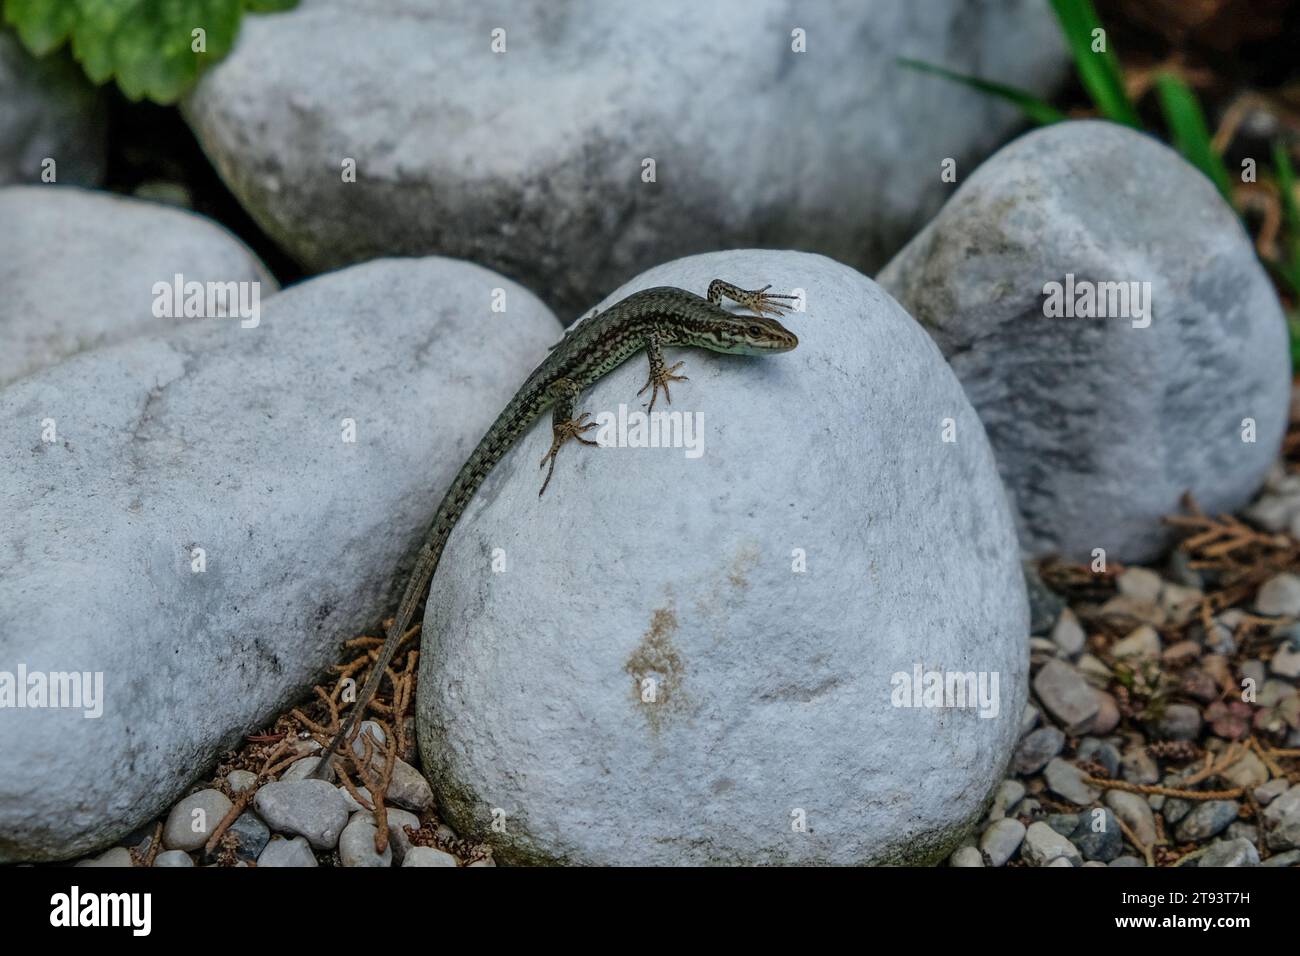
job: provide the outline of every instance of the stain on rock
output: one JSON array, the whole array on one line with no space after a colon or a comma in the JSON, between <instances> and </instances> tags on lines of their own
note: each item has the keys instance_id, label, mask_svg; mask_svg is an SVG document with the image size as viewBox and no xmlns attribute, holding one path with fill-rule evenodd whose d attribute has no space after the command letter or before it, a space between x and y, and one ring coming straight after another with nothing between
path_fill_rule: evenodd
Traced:
<instances>
[{"instance_id":1,"label":"stain on rock","mask_svg":"<svg viewBox=\"0 0 1300 956\"><path fill-rule=\"evenodd\" d=\"M673 608L655 609L649 628L625 665L625 670L633 679L632 694L637 706L641 707L653 732L658 733L668 715L674 710L680 710L684 702L682 687L685 669L680 653L673 642L673 637L679 626ZM653 700L647 699L649 692L646 683L647 679L655 681L652 688Z\"/></svg>"}]
</instances>

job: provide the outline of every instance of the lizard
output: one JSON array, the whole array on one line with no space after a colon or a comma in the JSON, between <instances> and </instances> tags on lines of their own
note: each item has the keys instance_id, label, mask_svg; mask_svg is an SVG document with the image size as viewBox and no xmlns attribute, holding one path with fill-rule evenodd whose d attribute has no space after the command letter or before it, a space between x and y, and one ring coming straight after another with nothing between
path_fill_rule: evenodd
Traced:
<instances>
[{"instance_id":1,"label":"lizard","mask_svg":"<svg viewBox=\"0 0 1300 956\"><path fill-rule=\"evenodd\" d=\"M643 349L649 361L649 378L637 396L652 390L647 411L652 411L660 389L671 405L670 383L688 380L678 373L683 361L667 367L662 354L663 347L687 346L723 353L761 355L790 351L799 344L796 335L770 316L781 316L794 296L767 293L768 287L749 291L715 278L703 297L684 289L664 286L637 292L573 325L522 385L470 454L442 499L418 553L396 613L378 655L348 717L322 755L310 776L323 779L335 751L352 733L381 682L397 646L437 568L443 549L456 523L491 470L549 407L552 411L552 445L538 468L550 465L538 496L548 487L560 448L571 439L590 446L598 443L582 436L598 424L587 420L591 413L574 414L580 393ZM726 298L755 313L747 316L722 307Z\"/></svg>"}]
</instances>

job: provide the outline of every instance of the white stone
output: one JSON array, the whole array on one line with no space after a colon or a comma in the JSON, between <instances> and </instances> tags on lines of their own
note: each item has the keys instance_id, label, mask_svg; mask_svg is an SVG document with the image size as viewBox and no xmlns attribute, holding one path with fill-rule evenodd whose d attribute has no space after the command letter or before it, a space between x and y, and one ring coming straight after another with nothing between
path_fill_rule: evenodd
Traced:
<instances>
[{"instance_id":1,"label":"white stone","mask_svg":"<svg viewBox=\"0 0 1300 956\"><path fill-rule=\"evenodd\" d=\"M405 867L458 867L458 862L454 856L435 848L423 846L415 846L408 850L401 865Z\"/></svg>"},{"instance_id":2,"label":"white stone","mask_svg":"<svg viewBox=\"0 0 1300 956\"><path fill-rule=\"evenodd\" d=\"M933 334L982 417L1019 515L1022 545L1034 556L1057 552L1068 559L1090 561L1095 548L1104 548L1109 560L1138 562L1159 555L1174 535L1164 516L1179 512L1181 496L1189 490L1207 514L1230 513L1250 502L1277 457L1288 420L1291 374L1286 322L1275 290L1237 214L1202 173L1153 136L1111 122L1077 121L1048 125L1016 140L967 176L939 215L879 274L880 282ZM1124 283L1151 307L1143 316L1131 305L1121 317L1048 316L1048 303L1102 283ZM1096 286L1111 310L1124 312L1118 286Z\"/></svg>"},{"instance_id":3,"label":"white stone","mask_svg":"<svg viewBox=\"0 0 1300 956\"><path fill-rule=\"evenodd\" d=\"M1043 821L1035 821L1028 827L1021 848L1021 856L1032 866L1070 865L1079 867L1082 863L1082 858L1077 848L1065 837L1058 833Z\"/></svg>"},{"instance_id":4,"label":"white stone","mask_svg":"<svg viewBox=\"0 0 1300 956\"><path fill-rule=\"evenodd\" d=\"M972 10L967 0L926 0L923 16L906 3L789 5L787 0L661 0L653 5L586 0L511 5L508 15L487 5L418 0L359 4L352 0L308 0L286 14L244 18L233 53L203 75L183 111L217 170L266 231L315 271L381 255L440 253L506 271L571 317L635 273L684 252L734 247L761 234L766 244L815 250L868 269L876 268L932 216L952 187L941 179L943 159L953 158L960 178L1023 121L1019 111L997 99L898 64L903 54L1048 94L1066 70L1062 34L1042 0L1006 0ZM642 182L645 158L656 161L655 182ZM504 54L491 49L496 28L506 30ZM356 160L355 182L344 181L344 157ZM797 27L806 38L806 53L795 51Z\"/></svg>"},{"instance_id":5,"label":"white stone","mask_svg":"<svg viewBox=\"0 0 1300 956\"><path fill-rule=\"evenodd\" d=\"M759 359L669 348L666 361L683 360L690 381L674 384L672 410L701 415L705 453L692 460L680 449L564 448L546 496L538 499L538 463L551 441L549 424L541 423L497 466L451 536L425 612L417 711L422 762L444 815L462 835L489 840L499 861L564 859L572 863L855 863L942 860L980 816L1013 749L1025 700L1027 598L1009 513L980 425L930 340L872 281L826 258L792 252L738 251L687 258L650 271L611 295L607 304L641 288L670 284L701 292L715 276L750 287L806 290L808 310L786 318L801 340L794 351ZM915 666L998 674L999 714L892 705ZM596 415L635 401L647 371L640 356L598 382L577 406ZM488 573L494 547L509 555L509 573ZM493 807L503 814L505 835L490 829ZM957 441L943 442L944 419L951 418Z\"/></svg>"},{"instance_id":6,"label":"white stone","mask_svg":"<svg viewBox=\"0 0 1300 956\"><path fill-rule=\"evenodd\" d=\"M103 673L103 716L92 720L73 708L6 709L0 760L0 861L65 859L112 841L163 812L221 749L304 693L339 659L341 642L375 626L393 606L440 497L469 451L560 333L551 312L523 288L468 263L428 259L377 261L310 280L269 300L256 330L222 322L189 327L76 357L0 390L0 485L9 504L0 527L0 626L9 660L24 662L30 671ZM59 443L41 442L42 418L57 420ZM508 312L492 312L494 288L507 289ZM345 418L356 423L356 443L345 442Z\"/></svg>"},{"instance_id":7,"label":"white stone","mask_svg":"<svg viewBox=\"0 0 1300 956\"><path fill-rule=\"evenodd\" d=\"M173 806L166 819L163 832L163 845L169 849L188 851L196 850L203 846L232 807L232 802L225 794L213 789L206 789L187 796Z\"/></svg>"},{"instance_id":8,"label":"white stone","mask_svg":"<svg viewBox=\"0 0 1300 956\"><path fill-rule=\"evenodd\" d=\"M1255 609L1260 614L1272 616L1300 616L1300 576L1289 572L1284 572L1271 578L1261 586L1256 596Z\"/></svg>"},{"instance_id":9,"label":"white stone","mask_svg":"<svg viewBox=\"0 0 1300 956\"><path fill-rule=\"evenodd\" d=\"M238 239L216 223L195 214L154 203L71 187L37 185L0 188L0 312L0 332L6 344L0 351L0 387L78 353L150 333L164 333L180 327L222 323L238 328L239 318L155 316L155 282L174 287L177 273L187 282L244 282L248 305L256 282L259 305L264 305L279 287L253 253Z\"/></svg>"},{"instance_id":10,"label":"white stone","mask_svg":"<svg viewBox=\"0 0 1300 956\"><path fill-rule=\"evenodd\" d=\"M260 855L257 862L258 867L317 867L319 864L307 840L300 835L288 840L274 835Z\"/></svg>"}]
</instances>

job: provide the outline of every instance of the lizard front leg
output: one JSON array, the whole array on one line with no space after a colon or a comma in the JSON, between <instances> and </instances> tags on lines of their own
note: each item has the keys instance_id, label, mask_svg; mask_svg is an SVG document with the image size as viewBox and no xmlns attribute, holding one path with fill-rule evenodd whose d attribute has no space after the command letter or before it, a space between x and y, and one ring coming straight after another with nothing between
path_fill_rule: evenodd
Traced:
<instances>
[{"instance_id":1,"label":"lizard front leg","mask_svg":"<svg viewBox=\"0 0 1300 956\"><path fill-rule=\"evenodd\" d=\"M599 426L596 422L585 422L591 413L585 412L573 419L574 408L581 391L577 385L567 379L560 379L550 387L555 396L552 418L553 441L550 449L540 463L539 468L551 463L539 494L540 498L545 491L553 473L556 457L563 444L570 439L575 439L584 444L594 446L599 444L595 441L581 437L584 433Z\"/></svg>"},{"instance_id":2,"label":"lizard front leg","mask_svg":"<svg viewBox=\"0 0 1300 956\"><path fill-rule=\"evenodd\" d=\"M667 402L671 405L671 398L669 390L669 383L675 381L688 381L687 376L674 374L685 363L680 361L670 368L665 367L658 338L653 332L645 337L644 346L649 363L650 377L646 384L637 394L641 395L648 389L653 388L652 395L647 411L652 411L660 388L664 391Z\"/></svg>"},{"instance_id":3,"label":"lizard front leg","mask_svg":"<svg viewBox=\"0 0 1300 956\"><path fill-rule=\"evenodd\" d=\"M744 290L720 279L714 279L710 284L707 291L707 298L713 305L721 305L723 298L729 299L759 315L771 314L778 317L794 307L778 300L795 300L796 296L768 293L770 284L759 290Z\"/></svg>"}]
</instances>

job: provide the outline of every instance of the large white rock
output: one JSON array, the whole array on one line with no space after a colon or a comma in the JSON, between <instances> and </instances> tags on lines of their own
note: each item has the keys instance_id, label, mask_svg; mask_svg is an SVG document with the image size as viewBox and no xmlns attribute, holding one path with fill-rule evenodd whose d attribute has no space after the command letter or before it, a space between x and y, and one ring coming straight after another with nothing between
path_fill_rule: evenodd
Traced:
<instances>
[{"instance_id":1,"label":"large white rock","mask_svg":"<svg viewBox=\"0 0 1300 956\"><path fill-rule=\"evenodd\" d=\"M184 282L245 283L250 304L255 282L259 307L279 287L254 254L224 228L198 215L162 205L89 190L46 185L0 188L0 329L6 347L0 351L0 387L78 352L153 332L212 320L206 318L155 315L155 283L175 284L175 275L182 274Z\"/></svg>"},{"instance_id":2,"label":"large white rock","mask_svg":"<svg viewBox=\"0 0 1300 956\"><path fill-rule=\"evenodd\" d=\"M692 460L679 448L564 448L547 494L538 499L538 462L551 442L549 420L536 425L489 477L451 537L426 610L417 708L420 748L441 811L459 833L489 840L500 861L620 864L921 862L944 858L981 813L1013 749L1026 696L1028 609L1011 517L981 425L933 342L878 286L857 272L823 257L795 252L739 251L691 257L653 269L609 296L606 305L638 289L669 283L702 293L715 276L749 287L805 288L808 312L787 318L802 341L794 352L755 359L672 348L666 360L684 359L689 380L672 386L673 410L699 416L704 452ZM929 670L997 672L999 714L986 720L972 710L893 707L892 676ZM639 355L595 385L578 406L593 413L636 410L647 362ZM655 703L642 702L646 679L656 682ZM491 829L496 811L504 812L505 836ZM957 441L941 440L951 418Z\"/></svg>"},{"instance_id":3,"label":"large white rock","mask_svg":"<svg viewBox=\"0 0 1300 956\"><path fill-rule=\"evenodd\" d=\"M992 98L899 65L896 57L911 56L1048 93L1067 65L1059 28L1042 0L1004 0L996 4L927 0L925 4L837 2L793 5L786 0L664 0L651 4L574 0L508 6L417 0L304 0L289 14L245 19L235 50L204 77L185 104L186 117L226 183L267 232L313 269L328 268L378 255L440 253L468 258L518 278L570 317L644 268L682 254L748 244L809 248L864 267L878 267L935 213L950 187L940 177L943 157L974 164L1023 120L1017 111ZM645 159L655 160L654 182L642 181ZM495 30L504 31L505 53L493 52ZM345 161L355 160L355 182L344 182Z\"/></svg>"},{"instance_id":4,"label":"large white rock","mask_svg":"<svg viewBox=\"0 0 1300 956\"><path fill-rule=\"evenodd\" d=\"M279 712L337 659L340 640L376 626L402 586L406 567L442 494L470 449L560 332L553 315L528 292L488 270L448 259L373 262L304 283L270 300L256 329L243 329L236 320L207 323L78 356L0 392L0 672L103 672L103 716L87 719L79 709L0 709L0 861L70 858L111 841L160 813L219 750ZM506 313L492 311L496 288L505 289ZM57 441L42 441L46 418L55 422ZM355 422L356 442L343 441L348 419Z\"/></svg>"},{"instance_id":5,"label":"large white rock","mask_svg":"<svg viewBox=\"0 0 1300 956\"><path fill-rule=\"evenodd\" d=\"M66 53L56 53L39 59L31 55L13 34L0 27L0 186L12 183L42 183L47 160L54 160L55 182L82 185L96 185L103 179L105 168L106 97L96 89Z\"/></svg>"},{"instance_id":6,"label":"large white rock","mask_svg":"<svg viewBox=\"0 0 1300 956\"><path fill-rule=\"evenodd\" d=\"M1154 138L1113 124L1088 121L1056 124L1022 137L978 167L939 214L879 275L880 282L931 332L949 360L986 427L1019 514L1021 545L1034 556L1057 552L1082 561L1102 547L1110 558L1137 562L1157 556L1170 538L1161 517L1180 511L1180 496L1189 489L1210 514L1246 505L1274 462L1287 424L1291 378L1286 326L1277 297L1240 222L1207 178ZM1085 283L1150 283L1149 316L1125 318L1048 317L1049 283L1060 283L1063 296L1072 275L1077 305Z\"/></svg>"}]
</instances>

